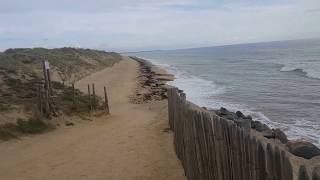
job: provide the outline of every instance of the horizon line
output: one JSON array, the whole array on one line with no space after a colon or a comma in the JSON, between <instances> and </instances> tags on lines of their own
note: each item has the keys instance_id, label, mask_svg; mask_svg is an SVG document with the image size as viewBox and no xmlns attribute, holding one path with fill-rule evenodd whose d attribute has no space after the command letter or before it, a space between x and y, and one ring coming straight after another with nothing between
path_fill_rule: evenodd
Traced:
<instances>
[{"instance_id":1,"label":"horizon line","mask_svg":"<svg viewBox=\"0 0 320 180\"><path fill-rule=\"evenodd\" d=\"M209 46L211 45L206 46L192 47L181 48L171 49L163 49L145 50L133 51L121 52L117 52L121 54L138 53L152 52L159 51L173 51L186 50L199 49L206 48L221 47L230 46L245 45L256 44L271 43L282 42L293 41L310 40L320 40L320 37L315 37L317 38L305 38L293 39L281 40L263 41L254 42L240 43L229 44L215 45Z\"/></svg>"}]
</instances>

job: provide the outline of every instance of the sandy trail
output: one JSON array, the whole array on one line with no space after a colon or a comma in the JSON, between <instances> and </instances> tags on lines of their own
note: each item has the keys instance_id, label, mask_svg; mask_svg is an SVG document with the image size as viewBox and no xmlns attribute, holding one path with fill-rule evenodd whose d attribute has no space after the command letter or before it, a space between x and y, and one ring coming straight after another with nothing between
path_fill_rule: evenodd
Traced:
<instances>
[{"instance_id":1,"label":"sandy trail","mask_svg":"<svg viewBox=\"0 0 320 180\"><path fill-rule=\"evenodd\" d=\"M138 71L138 66L136 62L131 60L125 60L115 66L96 73L80 81L77 86L86 92L88 83L95 83L97 94L102 96L103 90L103 86L107 84L111 110L111 116L94 118L92 122L77 123L74 127L61 127L54 131L45 134L22 138L22 140L16 140L0 143L0 180L48 180L82 179L99 180L118 180L135 179L139 180L150 179L185 179L182 168L174 153L173 146L172 134L162 131L167 128L166 105L166 101L160 101L148 104L138 105L129 103L128 98L136 87L136 79Z\"/></svg>"}]
</instances>

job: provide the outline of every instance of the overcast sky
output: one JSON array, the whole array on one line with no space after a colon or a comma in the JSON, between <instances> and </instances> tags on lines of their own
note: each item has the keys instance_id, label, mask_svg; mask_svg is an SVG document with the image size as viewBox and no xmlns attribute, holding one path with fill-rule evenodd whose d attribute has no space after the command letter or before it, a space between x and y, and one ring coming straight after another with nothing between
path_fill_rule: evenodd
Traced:
<instances>
[{"instance_id":1,"label":"overcast sky","mask_svg":"<svg viewBox=\"0 0 320 180\"><path fill-rule=\"evenodd\" d=\"M320 38L320 0L0 0L0 50L15 47L49 47L49 48L66 46L92 48L120 51L129 51L159 49L169 49L254 42L309 38Z\"/></svg>"}]
</instances>

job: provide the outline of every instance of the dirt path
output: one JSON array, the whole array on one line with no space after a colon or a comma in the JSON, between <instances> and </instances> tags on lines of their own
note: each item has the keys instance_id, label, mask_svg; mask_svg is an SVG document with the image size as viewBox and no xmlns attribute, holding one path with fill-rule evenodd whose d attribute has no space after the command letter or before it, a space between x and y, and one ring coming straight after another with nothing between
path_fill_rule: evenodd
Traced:
<instances>
[{"instance_id":1,"label":"dirt path","mask_svg":"<svg viewBox=\"0 0 320 180\"><path fill-rule=\"evenodd\" d=\"M107 85L109 94L111 111L112 115L108 117L103 116L95 119L91 122L87 122L79 123L72 127L62 127L52 132L16 140L0 143L0 180L56 180L75 179L79 180L83 179L98 180L118 180L135 179L139 180L150 179L185 179L182 168L174 153L172 142L172 134L162 131L167 128L166 105L166 101L160 101L150 104L138 105L129 103L128 96L136 89L137 63L131 60L127 60L118 64L113 67L94 74L82 80L78 83L78 87L85 91L88 83L94 82L97 90L97 94L102 94L102 86Z\"/></svg>"}]
</instances>

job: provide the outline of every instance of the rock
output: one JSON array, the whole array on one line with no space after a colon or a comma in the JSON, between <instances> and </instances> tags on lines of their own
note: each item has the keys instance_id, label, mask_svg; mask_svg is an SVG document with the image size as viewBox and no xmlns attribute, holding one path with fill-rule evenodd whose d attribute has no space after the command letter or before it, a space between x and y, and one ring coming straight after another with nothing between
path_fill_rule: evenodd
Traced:
<instances>
[{"instance_id":1,"label":"rock","mask_svg":"<svg viewBox=\"0 0 320 180\"><path fill-rule=\"evenodd\" d=\"M286 135L282 130L278 129L274 129L273 131L276 139L278 139L284 144L286 144L288 141L288 139Z\"/></svg>"},{"instance_id":2,"label":"rock","mask_svg":"<svg viewBox=\"0 0 320 180\"><path fill-rule=\"evenodd\" d=\"M261 134L265 137L269 139L274 138L275 138L275 136L272 130L270 129L266 129L262 131L261 130Z\"/></svg>"},{"instance_id":3,"label":"rock","mask_svg":"<svg viewBox=\"0 0 320 180\"><path fill-rule=\"evenodd\" d=\"M244 114L240 111L238 111L237 110L236 115L238 118L242 118L245 119L246 118Z\"/></svg>"},{"instance_id":4,"label":"rock","mask_svg":"<svg viewBox=\"0 0 320 180\"><path fill-rule=\"evenodd\" d=\"M220 116L226 119L234 121L234 119L235 119L233 114L231 113L229 114Z\"/></svg>"},{"instance_id":5,"label":"rock","mask_svg":"<svg viewBox=\"0 0 320 180\"><path fill-rule=\"evenodd\" d=\"M225 108L221 107L220 110L215 110L214 112L219 116L225 119L231 120L234 121L235 117L235 113L229 111Z\"/></svg>"},{"instance_id":6,"label":"rock","mask_svg":"<svg viewBox=\"0 0 320 180\"><path fill-rule=\"evenodd\" d=\"M243 128L245 128L243 129L247 132L250 131L251 127L251 120L247 119L234 119L234 122L239 126Z\"/></svg>"},{"instance_id":7,"label":"rock","mask_svg":"<svg viewBox=\"0 0 320 180\"><path fill-rule=\"evenodd\" d=\"M259 121L252 121L251 124L251 128L255 129L256 131L261 132L261 134L265 137L269 139L271 138L275 138L275 134L274 134L273 130L270 129L267 125L262 123Z\"/></svg>"},{"instance_id":8,"label":"rock","mask_svg":"<svg viewBox=\"0 0 320 180\"><path fill-rule=\"evenodd\" d=\"M73 123L68 121L64 124L67 126L73 126L75 124Z\"/></svg>"},{"instance_id":9,"label":"rock","mask_svg":"<svg viewBox=\"0 0 320 180\"><path fill-rule=\"evenodd\" d=\"M248 115L248 117L247 115L245 119L247 119L252 120L252 116Z\"/></svg>"},{"instance_id":10,"label":"rock","mask_svg":"<svg viewBox=\"0 0 320 180\"><path fill-rule=\"evenodd\" d=\"M316 167L315 167L312 174L312 180L320 180L320 166Z\"/></svg>"},{"instance_id":11,"label":"rock","mask_svg":"<svg viewBox=\"0 0 320 180\"><path fill-rule=\"evenodd\" d=\"M219 111L219 115L228 115L230 113L226 108L222 107L221 107Z\"/></svg>"},{"instance_id":12,"label":"rock","mask_svg":"<svg viewBox=\"0 0 320 180\"><path fill-rule=\"evenodd\" d=\"M301 141L290 141L286 144L289 149L289 153L290 152L295 155L299 157L305 158L306 159L310 159L316 156L320 155L320 149L316 146L313 144L309 142Z\"/></svg>"},{"instance_id":13,"label":"rock","mask_svg":"<svg viewBox=\"0 0 320 180\"><path fill-rule=\"evenodd\" d=\"M267 130L271 130L267 125L262 123L259 121L253 121L251 124L251 128L256 129L256 131L261 132Z\"/></svg>"}]
</instances>

